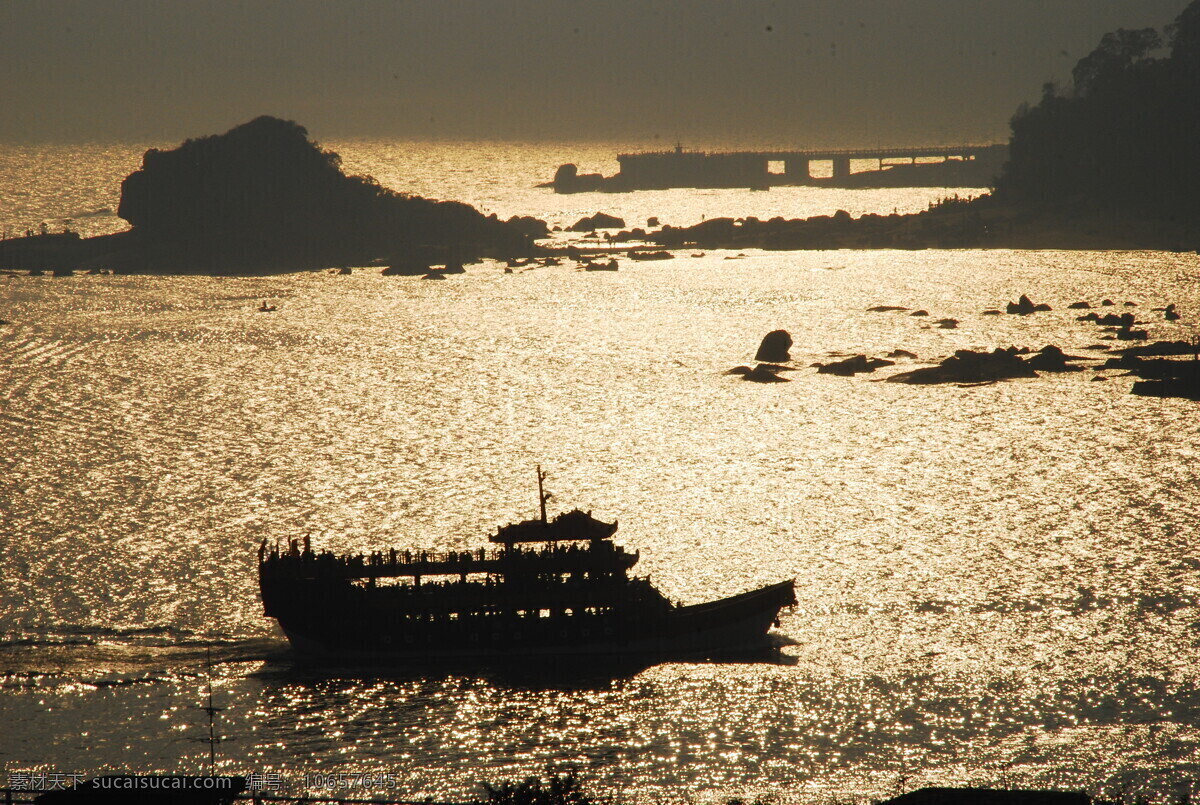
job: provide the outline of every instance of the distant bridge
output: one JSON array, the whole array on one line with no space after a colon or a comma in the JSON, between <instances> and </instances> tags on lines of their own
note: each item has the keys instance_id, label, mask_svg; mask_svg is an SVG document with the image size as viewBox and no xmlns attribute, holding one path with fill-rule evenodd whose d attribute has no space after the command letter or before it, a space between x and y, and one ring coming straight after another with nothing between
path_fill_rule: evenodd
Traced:
<instances>
[{"instance_id":1,"label":"distant bridge","mask_svg":"<svg viewBox=\"0 0 1200 805\"><path fill-rule=\"evenodd\" d=\"M878 172L885 171L887 161L906 160L911 164L972 163L955 166L959 173L979 177L978 184L986 184L999 169L1007 155L1007 145L975 145L889 148L821 149L718 152L687 151L680 146L671 151L622 154L617 157L621 167L620 175L612 178L631 189L646 187L754 187L775 184L806 184L815 180L811 172L812 162L830 162L832 167L831 179L822 182L836 185L850 178L852 161L872 160L878 162ZM770 173L771 163L782 163L783 173Z\"/></svg>"},{"instance_id":2,"label":"distant bridge","mask_svg":"<svg viewBox=\"0 0 1200 805\"><path fill-rule=\"evenodd\" d=\"M904 187L908 186L983 187L990 185L1008 157L1006 144L888 148L813 149L715 152L689 151L680 146L668 151L618 154L621 171L610 178L595 174L578 174L575 164L561 165L549 186L562 193L591 192L623 192L633 190L678 188L741 188L764 189L777 185L812 185L839 187ZM811 175L813 162L830 162L831 175L818 177ZM851 162L873 160L878 167L851 173ZM782 172L771 172L772 165L782 165ZM908 164L897 164L897 160L906 160Z\"/></svg>"}]
</instances>

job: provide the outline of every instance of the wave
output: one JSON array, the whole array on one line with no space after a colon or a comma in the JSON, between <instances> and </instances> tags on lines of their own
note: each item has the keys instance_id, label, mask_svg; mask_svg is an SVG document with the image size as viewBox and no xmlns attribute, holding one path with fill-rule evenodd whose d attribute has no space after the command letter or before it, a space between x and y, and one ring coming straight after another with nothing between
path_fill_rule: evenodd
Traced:
<instances>
[{"instance_id":1,"label":"wave","mask_svg":"<svg viewBox=\"0 0 1200 805\"><path fill-rule=\"evenodd\" d=\"M89 637L60 634L28 635L0 641L0 689L57 688L76 686L93 689L204 678L211 668L243 663L272 663L288 656L288 645L281 640L261 637L197 636L186 639L163 638L147 643L139 633L152 630L126 630L134 635ZM95 632L118 633L122 630L88 629ZM154 629L155 634L174 630Z\"/></svg>"},{"instance_id":2,"label":"wave","mask_svg":"<svg viewBox=\"0 0 1200 805\"><path fill-rule=\"evenodd\" d=\"M175 626L118 627L60 624L43 630L13 631L0 637L0 650L30 647L110 646L114 647L180 649L211 648L225 648L264 640L261 634L203 633Z\"/></svg>"}]
</instances>

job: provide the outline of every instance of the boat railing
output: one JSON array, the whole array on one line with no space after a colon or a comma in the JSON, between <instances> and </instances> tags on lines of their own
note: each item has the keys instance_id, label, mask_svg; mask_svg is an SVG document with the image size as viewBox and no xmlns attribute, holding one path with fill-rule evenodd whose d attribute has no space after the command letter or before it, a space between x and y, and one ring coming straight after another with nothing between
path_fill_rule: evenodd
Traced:
<instances>
[{"instance_id":1,"label":"boat railing","mask_svg":"<svg viewBox=\"0 0 1200 805\"><path fill-rule=\"evenodd\" d=\"M461 575L481 573L570 572L593 570L616 570L631 567L639 556L607 542L594 542L583 548L577 545L552 545L538 549L526 549L513 546L496 549L479 548L474 550L441 552L402 550L375 551L364 554L340 555L327 551L315 552L293 540L287 550L262 548L259 561L274 572L353 578L440 575Z\"/></svg>"}]
</instances>

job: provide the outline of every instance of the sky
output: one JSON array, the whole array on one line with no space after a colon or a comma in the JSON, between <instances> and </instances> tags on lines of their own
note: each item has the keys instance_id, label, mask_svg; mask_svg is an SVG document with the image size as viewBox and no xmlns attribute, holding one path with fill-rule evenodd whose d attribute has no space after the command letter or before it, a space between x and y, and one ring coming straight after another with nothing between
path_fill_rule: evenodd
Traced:
<instances>
[{"instance_id":1,"label":"sky","mask_svg":"<svg viewBox=\"0 0 1200 805\"><path fill-rule=\"evenodd\" d=\"M0 0L0 142L162 142L224 131L263 113L296 120L319 140L370 138L536 141L616 141L644 145L807 147L958 144L1006 141L1010 116L1022 101L1036 101L1045 81L1068 83L1072 65L1115 28L1163 27L1177 16L1187 0L578 0L206 0L194 3L159 0Z\"/></svg>"}]
</instances>

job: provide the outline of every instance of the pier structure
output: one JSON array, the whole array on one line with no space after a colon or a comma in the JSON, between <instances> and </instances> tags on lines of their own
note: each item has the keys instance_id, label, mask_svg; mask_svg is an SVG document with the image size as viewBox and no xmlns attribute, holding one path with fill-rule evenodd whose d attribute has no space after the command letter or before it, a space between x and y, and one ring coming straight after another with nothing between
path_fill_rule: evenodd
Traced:
<instances>
[{"instance_id":1,"label":"pier structure","mask_svg":"<svg viewBox=\"0 0 1200 805\"><path fill-rule=\"evenodd\" d=\"M818 149L715 152L689 151L680 146L667 151L618 154L620 172L611 177L577 173L574 165L563 165L550 185L558 192L623 191L676 188L741 188L764 189L774 186L878 187L933 186L981 187L991 185L1007 158L1007 146L995 144L890 148ZM815 176L813 172L814 163L828 163L828 174Z\"/></svg>"},{"instance_id":2,"label":"pier structure","mask_svg":"<svg viewBox=\"0 0 1200 805\"><path fill-rule=\"evenodd\" d=\"M818 178L812 175L812 162L831 162L833 182L850 178L852 161L874 161L878 172L898 163L917 164L968 162L1002 163L1008 149L1002 145L963 145L907 148L818 149L787 151L701 152L684 150L680 145L671 151L622 154L616 158L621 166L620 175L636 186L654 185L683 186L699 177L733 187L743 187L785 183L799 185L807 184ZM771 173L771 163L782 163L783 173Z\"/></svg>"}]
</instances>

